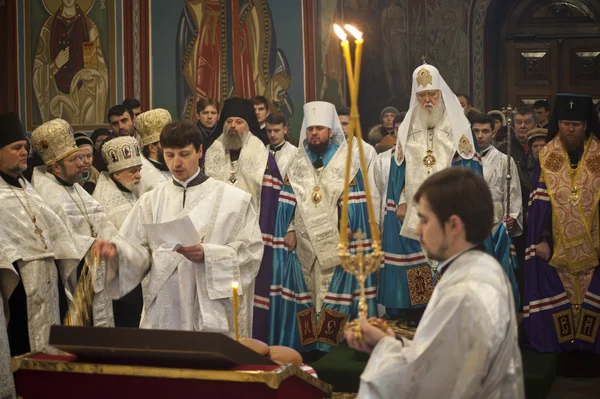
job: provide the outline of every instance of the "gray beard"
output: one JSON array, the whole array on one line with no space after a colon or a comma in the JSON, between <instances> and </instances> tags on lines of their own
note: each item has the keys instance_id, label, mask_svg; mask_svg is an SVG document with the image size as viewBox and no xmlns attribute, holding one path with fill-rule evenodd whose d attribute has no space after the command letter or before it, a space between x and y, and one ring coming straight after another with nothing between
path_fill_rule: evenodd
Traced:
<instances>
[{"instance_id":1,"label":"gray beard","mask_svg":"<svg viewBox=\"0 0 600 399\"><path fill-rule=\"evenodd\" d=\"M424 127L430 129L435 127L442 123L445 115L445 107L443 104L439 104L434 106L433 110L429 111L423 107L422 108L419 104L416 109L416 113L413 121L420 123Z\"/></svg>"},{"instance_id":2,"label":"gray beard","mask_svg":"<svg viewBox=\"0 0 600 399\"><path fill-rule=\"evenodd\" d=\"M244 145L246 141L247 136L249 132L245 132L241 134L233 133L223 132L223 138L222 142L225 149L228 150L237 150L241 149Z\"/></svg>"}]
</instances>

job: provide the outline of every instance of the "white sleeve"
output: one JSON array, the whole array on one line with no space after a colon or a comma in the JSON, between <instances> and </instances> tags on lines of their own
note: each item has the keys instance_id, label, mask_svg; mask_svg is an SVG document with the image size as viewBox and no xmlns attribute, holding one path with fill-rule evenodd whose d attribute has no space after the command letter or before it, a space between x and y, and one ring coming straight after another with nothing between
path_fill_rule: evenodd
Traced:
<instances>
[{"instance_id":1,"label":"white sleeve","mask_svg":"<svg viewBox=\"0 0 600 399\"><path fill-rule=\"evenodd\" d=\"M414 339L408 347L391 337L384 338L377 344L361 377L358 398L408 398L415 399L476 397L482 383L491 346L481 326L492 321L485 317L474 320L473 315L485 315L485 309L468 295L448 293L421 322Z\"/></svg>"}]
</instances>

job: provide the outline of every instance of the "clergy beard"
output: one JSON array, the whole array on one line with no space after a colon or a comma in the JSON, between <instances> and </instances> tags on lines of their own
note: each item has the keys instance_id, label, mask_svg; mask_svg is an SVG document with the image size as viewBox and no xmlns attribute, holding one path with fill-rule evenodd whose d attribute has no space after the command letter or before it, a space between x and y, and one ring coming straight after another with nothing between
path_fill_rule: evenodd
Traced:
<instances>
[{"instance_id":1,"label":"clergy beard","mask_svg":"<svg viewBox=\"0 0 600 399\"><path fill-rule=\"evenodd\" d=\"M123 186L133 193L137 195L138 194L139 184L140 181L138 180L135 180L131 181L124 181L120 182Z\"/></svg>"},{"instance_id":2,"label":"clergy beard","mask_svg":"<svg viewBox=\"0 0 600 399\"><path fill-rule=\"evenodd\" d=\"M445 261L448 257L446 256L448 249L449 245L446 239L444 238L437 249L427 249L427 243L424 248L423 244L422 237L419 243L423 251L428 259L441 262Z\"/></svg>"},{"instance_id":3,"label":"clergy beard","mask_svg":"<svg viewBox=\"0 0 600 399\"><path fill-rule=\"evenodd\" d=\"M436 104L433 108L427 107L421 107L419 104L417 107L414 121L418 121L422 126L429 129L437 126L443 121L445 110L445 106L441 103Z\"/></svg>"},{"instance_id":4,"label":"clergy beard","mask_svg":"<svg viewBox=\"0 0 600 399\"><path fill-rule=\"evenodd\" d=\"M583 149L585 142L585 135L580 138L575 135L565 134L559 134L562 145L568 153L575 153ZM570 139L566 136L570 136L571 140Z\"/></svg>"},{"instance_id":5,"label":"clergy beard","mask_svg":"<svg viewBox=\"0 0 600 399\"><path fill-rule=\"evenodd\" d=\"M325 152L329 145L330 141L329 140L325 142L321 142L318 144L314 144L308 143L308 146L309 150L315 154L320 156Z\"/></svg>"},{"instance_id":6,"label":"clergy beard","mask_svg":"<svg viewBox=\"0 0 600 399\"><path fill-rule=\"evenodd\" d=\"M228 130L230 131L224 132L223 137L223 145L226 150L237 150L241 149L246 141L247 135L250 133L247 131L242 133L238 133L233 129Z\"/></svg>"}]
</instances>

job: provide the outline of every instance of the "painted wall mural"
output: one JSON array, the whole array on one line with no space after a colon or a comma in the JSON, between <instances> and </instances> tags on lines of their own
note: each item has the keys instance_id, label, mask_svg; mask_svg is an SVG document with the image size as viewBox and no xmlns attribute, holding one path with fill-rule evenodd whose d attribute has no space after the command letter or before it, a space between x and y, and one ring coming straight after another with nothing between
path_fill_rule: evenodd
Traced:
<instances>
[{"instance_id":1,"label":"painted wall mural","mask_svg":"<svg viewBox=\"0 0 600 399\"><path fill-rule=\"evenodd\" d=\"M221 101L232 96L248 98L258 95L266 96L275 108L288 116L293 113L294 106L287 92L291 82L288 63L284 53L278 46L271 12L267 0L240 1L239 10L232 9L232 3L221 0L186 0L183 6L178 26L176 45L177 51L177 104L178 114L196 120L195 105L200 98L213 97Z\"/></svg>"},{"instance_id":2,"label":"painted wall mural","mask_svg":"<svg viewBox=\"0 0 600 399\"><path fill-rule=\"evenodd\" d=\"M106 112L116 92L114 74L115 45L114 30L114 1L72 0L27 0L25 4L25 53L26 57L27 127L30 130L46 121L56 118L66 119L75 129L89 130L105 124Z\"/></svg>"}]
</instances>

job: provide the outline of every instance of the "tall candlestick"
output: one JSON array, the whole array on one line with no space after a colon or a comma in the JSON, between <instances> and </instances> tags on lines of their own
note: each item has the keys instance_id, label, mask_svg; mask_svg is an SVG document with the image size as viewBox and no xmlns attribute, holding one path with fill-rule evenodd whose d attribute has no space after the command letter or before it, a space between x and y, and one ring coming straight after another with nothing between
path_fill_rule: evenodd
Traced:
<instances>
[{"instance_id":1,"label":"tall candlestick","mask_svg":"<svg viewBox=\"0 0 600 399\"><path fill-rule=\"evenodd\" d=\"M367 236L360 230L353 232L353 237L356 241L357 250L355 254L351 254L348 249L349 238L348 233L349 196L350 172L352 163L353 141L356 135L357 145L359 154L360 168L363 174L367 171L366 161L362 138L362 132L360 127L358 107L358 94L363 42L362 33L350 25L345 25L345 29L355 37L355 62L353 67L347 35L341 27L334 25L334 30L341 40L346 68L350 95L350 124L347 142L347 152L342 210L340 225L340 237L339 254L342 268L347 272L355 276L359 282L360 296L358 307L360 315L367 316L368 312L364 286L368 275L374 272L379 268L381 253L380 235L371 198L369 183L365 175L364 180L364 186L371 239L372 252L366 255L364 246ZM362 333L358 319L346 324L346 328L352 328L358 339L362 339ZM383 324L379 328L386 330L387 326Z\"/></svg>"},{"instance_id":2,"label":"tall candlestick","mask_svg":"<svg viewBox=\"0 0 600 399\"><path fill-rule=\"evenodd\" d=\"M234 322L235 340L239 342L239 328L238 321L239 301L239 297L238 293L239 283L237 282L233 282L232 285L232 292L233 306Z\"/></svg>"}]
</instances>

